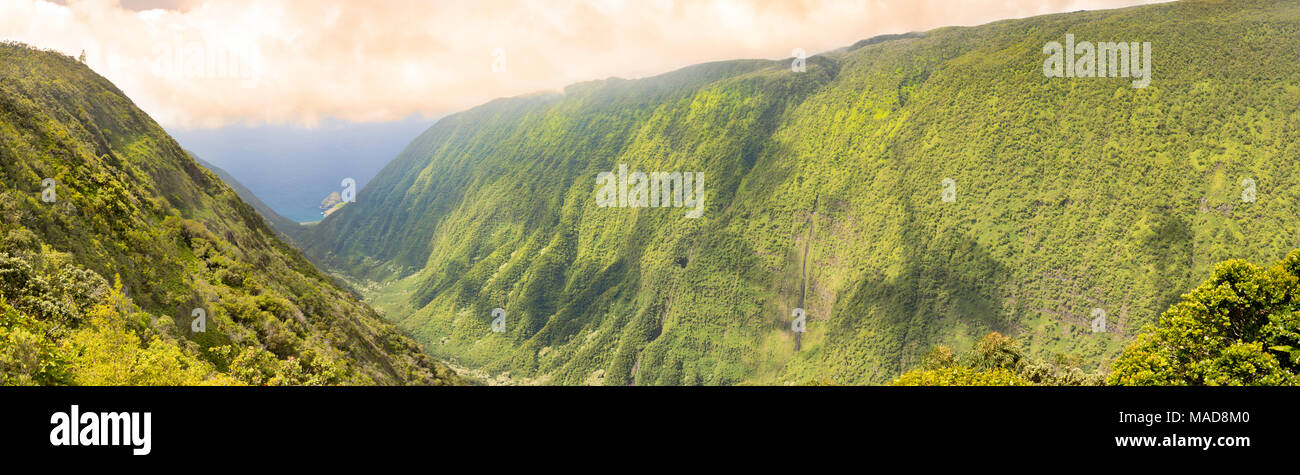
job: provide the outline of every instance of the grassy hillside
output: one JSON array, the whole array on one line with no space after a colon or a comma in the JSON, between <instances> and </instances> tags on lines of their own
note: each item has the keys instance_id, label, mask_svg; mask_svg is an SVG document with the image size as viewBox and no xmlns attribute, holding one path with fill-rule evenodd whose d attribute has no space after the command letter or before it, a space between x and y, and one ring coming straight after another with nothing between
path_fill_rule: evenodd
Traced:
<instances>
[{"instance_id":1,"label":"grassy hillside","mask_svg":"<svg viewBox=\"0 0 1300 475\"><path fill-rule=\"evenodd\" d=\"M457 378L355 297L339 288L275 235L259 215L220 180L197 163L113 85L70 57L14 44L0 44L0 384L446 384Z\"/></svg>"},{"instance_id":2,"label":"grassy hillside","mask_svg":"<svg viewBox=\"0 0 1300 475\"><path fill-rule=\"evenodd\" d=\"M444 119L423 134L358 194L358 201L326 219L302 241L308 254L358 280L369 280L372 300L435 355L512 381L584 384L884 383L915 366L935 344L969 352L980 337L994 331L1011 337L1030 357L1101 371L1135 333L1211 273L1214 262L1237 258L1263 262L1279 259L1298 243L1300 123L1300 2L1269 0L1180 2L1109 11L1079 12L876 39L808 59L806 72L792 72L790 61L737 61L700 65L649 79L587 82L556 93L500 100ZM1142 90L1119 78L1048 78L1043 75L1044 44L1065 41L1067 32L1082 40L1152 42L1153 82ZM633 170L705 173L706 212L698 219L685 218L681 208L602 208L596 204L597 175L621 164ZM794 307L807 308L807 332L797 341L790 324ZM491 332L494 307L507 310L507 331ZM1107 314L1107 332L1090 331L1096 308ZM1254 201L1242 200L1245 179L1255 182ZM944 201L945 179L952 179L953 201Z\"/></svg>"}]
</instances>

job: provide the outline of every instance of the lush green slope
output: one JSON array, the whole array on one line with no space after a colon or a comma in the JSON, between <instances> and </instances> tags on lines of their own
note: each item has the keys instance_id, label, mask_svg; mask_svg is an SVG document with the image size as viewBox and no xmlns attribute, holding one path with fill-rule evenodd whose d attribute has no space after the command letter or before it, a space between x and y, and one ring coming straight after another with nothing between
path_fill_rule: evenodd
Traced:
<instances>
[{"instance_id":1,"label":"lush green slope","mask_svg":"<svg viewBox=\"0 0 1300 475\"><path fill-rule=\"evenodd\" d=\"M231 188L238 196L242 200L249 205L266 220L271 229L279 232L281 238L291 242L302 230L302 225L279 214L236 179L226 171L200 158L192 152L187 152L197 163L215 175Z\"/></svg>"},{"instance_id":2,"label":"lush green slope","mask_svg":"<svg viewBox=\"0 0 1300 475\"><path fill-rule=\"evenodd\" d=\"M1160 316L1158 324L1145 325L1113 364L1106 385L1296 385L1300 361L1300 265L1300 249L1266 269L1238 259L1216 264L1213 274ZM1100 385L1103 375L1083 372L1065 360L1045 361L1027 358L1017 344L995 332L978 341L972 350L960 356L942 344L932 349L917 366L894 381L895 385L969 386L974 385Z\"/></svg>"},{"instance_id":3,"label":"lush green slope","mask_svg":"<svg viewBox=\"0 0 1300 475\"><path fill-rule=\"evenodd\" d=\"M939 343L964 351L990 330L1013 336L1031 357L1081 364L1089 373L1103 369L1129 339L1224 259L1274 260L1297 246L1300 138L1300 2L1260 0L1228 2L1180 2L1109 11L1070 13L872 40L809 59L806 72L792 72L789 61L741 61L701 65L653 78L585 83L551 94L500 100L444 119L418 138L358 195L358 202L324 220L303 243L309 255L358 279L370 279L372 300L437 355L486 372L531 382L620 384L877 383L891 381ZM1068 32L1082 41L1150 41L1154 81L1145 89L1132 88L1128 79L1049 79L1042 74L1046 42L1064 42ZM700 219L684 218L680 208L598 208L597 175L620 164L635 170L704 172L707 210ZM808 330L796 351L790 316L798 305L808 309ZM491 332L492 308L507 309L507 332ZM1091 332L1094 308L1107 312L1107 333ZM1255 180L1257 201L1242 201L1244 178ZM955 202L941 200L944 178L955 181Z\"/></svg>"},{"instance_id":4,"label":"lush green slope","mask_svg":"<svg viewBox=\"0 0 1300 475\"><path fill-rule=\"evenodd\" d=\"M454 382L457 378L364 304L319 273L299 253L279 240L259 215L218 178L195 163L184 150L113 85L70 57L14 44L0 44L0 384L434 384ZM201 314L204 328L193 326Z\"/></svg>"},{"instance_id":5,"label":"lush green slope","mask_svg":"<svg viewBox=\"0 0 1300 475\"><path fill-rule=\"evenodd\" d=\"M1218 264L1211 277L1184 296L1180 302L1161 315L1158 325L1147 325L1115 362L1108 383L1126 385L1297 385L1300 363L1300 298L1300 250L1265 269L1239 259Z\"/></svg>"}]
</instances>

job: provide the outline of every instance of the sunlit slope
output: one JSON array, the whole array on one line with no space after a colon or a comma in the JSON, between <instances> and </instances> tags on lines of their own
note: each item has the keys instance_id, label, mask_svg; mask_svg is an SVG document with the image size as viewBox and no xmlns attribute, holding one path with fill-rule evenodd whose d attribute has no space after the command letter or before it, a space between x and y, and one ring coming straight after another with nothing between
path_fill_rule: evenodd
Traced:
<instances>
[{"instance_id":1,"label":"sunlit slope","mask_svg":"<svg viewBox=\"0 0 1300 475\"><path fill-rule=\"evenodd\" d=\"M388 282L371 290L383 309L435 354L493 374L507 373L518 381L575 384L881 383L911 367L935 343L964 348L991 330L1014 336L1034 355L1100 368L1142 324L1150 322L1223 259L1276 260L1298 245L1300 130L1300 3L1280 1L1176 2L1119 10L1053 15L867 42L808 60L806 72L792 72L790 60L711 63L644 80L586 82L556 94L500 100L444 119L415 141L344 209L325 220L305 242L308 253L356 278ZM623 164L640 171L703 172L706 212L696 220L679 208L601 208L596 203L597 176ZM1129 78L1050 78L1043 76L1044 44L1065 41L1068 32L1081 41L1151 42L1152 84L1139 90ZM791 326L793 308L807 308L808 325L797 352ZM507 331L491 332L494 307L507 310ZM1094 334L1089 323L1106 314L1107 332ZM1254 201L1242 200L1246 178L1254 182ZM953 201L943 200L945 178L952 180Z\"/></svg>"},{"instance_id":2,"label":"sunlit slope","mask_svg":"<svg viewBox=\"0 0 1300 475\"><path fill-rule=\"evenodd\" d=\"M218 178L195 163L185 151L113 85L70 57L5 43L0 49L0 315L0 383L17 384L437 384L456 379L371 309L314 269L298 252L280 241L259 215Z\"/></svg>"}]
</instances>

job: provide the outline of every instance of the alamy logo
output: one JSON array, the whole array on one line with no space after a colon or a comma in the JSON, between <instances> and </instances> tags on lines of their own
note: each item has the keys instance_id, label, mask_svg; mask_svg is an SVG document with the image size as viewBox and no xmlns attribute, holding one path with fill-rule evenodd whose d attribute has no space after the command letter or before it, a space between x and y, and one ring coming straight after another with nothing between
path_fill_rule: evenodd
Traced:
<instances>
[{"instance_id":1,"label":"alamy logo","mask_svg":"<svg viewBox=\"0 0 1300 475\"><path fill-rule=\"evenodd\" d=\"M1241 196L1242 201L1250 203L1257 201L1257 184L1253 178L1244 178L1241 183L1243 189Z\"/></svg>"},{"instance_id":2,"label":"alamy logo","mask_svg":"<svg viewBox=\"0 0 1300 475\"><path fill-rule=\"evenodd\" d=\"M506 330L506 311L502 308L496 308L492 310L493 319L491 322L491 330L495 333L504 333Z\"/></svg>"},{"instance_id":3,"label":"alamy logo","mask_svg":"<svg viewBox=\"0 0 1300 475\"><path fill-rule=\"evenodd\" d=\"M51 178L45 178L42 182L42 187L41 200L46 203L53 203L57 202L57 181Z\"/></svg>"},{"instance_id":4,"label":"alamy logo","mask_svg":"<svg viewBox=\"0 0 1300 475\"><path fill-rule=\"evenodd\" d=\"M1093 333L1105 333L1107 330L1106 313L1104 309L1098 308L1094 308L1091 313L1093 319L1091 322L1091 329Z\"/></svg>"},{"instance_id":5,"label":"alamy logo","mask_svg":"<svg viewBox=\"0 0 1300 475\"><path fill-rule=\"evenodd\" d=\"M206 310L202 308L196 308L191 311L191 316L194 317L191 323L191 331L194 333L206 333Z\"/></svg>"},{"instance_id":6,"label":"alamy logo","mask_svg":"<svg viewBox=\"0 0 1300 475\"><path fill-rule=\"evenodd\" d=\"M343 189L341 193L341 201L344 203L356 203L356 183L355 179L349 177L344 179L341 183Z\"/></svg>"},{"instance_id":7,"label":"alamy logo","mask_svg":"<svg viewBox=\"0 0 1300 475\"><path fill-rule=\"evenodd\" d=\"M791 331L795 333L802 333L806 332L806 311L802 308L795 308L792 313L793 318L791 326Z\"/></svg>"},{"instance_id":8,"label":"alamy logo","mask_svg":"<svg viewBox=\"0 0 1300 475\"><path fill-rule=\"evenodd\" d=\"M93 412L79 413L79 405L71 405L70 413L56 412L50 417L50 423L54 425L48 440L54 446L133 446L133 455L148 455L151 450L151 412Z\"/></svg>"},{"instance_id":9,"label":"alamy logo","mask_svg":"<svg viewBox=\"0 0 1300 475\"><path fill-rule=\"evenodd\" d=\"M1054 41L1044 44L1043 53L1050 55L1043 63L1043 74L1050 78L1064 77L1069 78L1134 78L1131 87L1141 89L1150 85L1152 78L1151 66L1152 44L1148 42L1104 42L1094 43L1086 41L1076 43L1074 34L1066 34L1065 45Z\"/></svg>"},{"instance_id":10,"label":"alamy logo","mask_svg":"<svg viewBox=\"0 0 1300 475\"><path fill-rule=\"evenodd\" d=\"M791 66L791 72L806 72L806 53L804 49L800 48L795 48L792 52L793 60Z\"/></svg>"},{"instance_id":11,"label":"alamy logo","mask_svg":"<svg viewBox=\"0 0 1300 475\"><path fill-rule=\"evenodd\" d=\"M156 60L152 63L154 74L169 80L195 79L238 80L242 88L257 88L263 75L265 62L260 50L255 42L241 41L231 44L210 44L206 41L190 41L177 35L172 42L161 41L155 44L153 50Z\"/></svg>"},{"instance_id":12,"label":"alamy logo","mask_svg":"<svg viewBox=\"0 0 1300 475\"><path fill-rule=\"evenodd\" d=\"M491 54L493 58L491 65L491 71L494 73L499 73L506 72L507 68L506 57L506 53L504 48L498 47L492 50Z\"/></svg>"},{"instance_id":13,"label":"alamy logo","mask_svg":"<svg viewBox=\"0 0 1300 475\"><path fill-rule=\"evenodd\" d=\"M699 172L655 172L647 173L639 171L629 172L626 164L619 164L617 174L610 172L600 172L597 177L596 199L598 207L629 207L634 208L657 207L682 207L691 208L684 214L688 218L700 218L705 210L704 187L704 174Z\"/></svg>"}]
</instances>

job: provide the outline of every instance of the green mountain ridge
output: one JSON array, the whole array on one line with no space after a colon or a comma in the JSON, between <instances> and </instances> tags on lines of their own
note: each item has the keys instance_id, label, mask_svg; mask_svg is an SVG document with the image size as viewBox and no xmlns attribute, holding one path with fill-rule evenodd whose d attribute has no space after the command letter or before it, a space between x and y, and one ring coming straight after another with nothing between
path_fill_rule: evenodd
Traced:
<instances>
[{"instance_id":1,"label":"green mountain ridge","mask_svg":"<svg viewBox=\"0 0 1300 475\"><path fill-rule=\"evenodd\" d=\"M115 86L69 56L12 43L0 44L0 384L173 385L206 384L294 385L309 384L452 384L461 380L358 299L321 274L299 252L281 241L258 213L221 180L202 167Z\"/></svg>"},{"instance_id":2,"label":"green mountain ridge","mask_svg":"<svg viewBox=\"0 0 1300 475\"><path fill-rule=\"evenodd\" d=\"M187 152L191 158L206 169L215 175L225 183L246 203L255 209L267 222L268 226L280 233L280 238L287 241L292 242L295 236L301 232L302 225L279 214L235 178L226 171L200 158L192 152Z\"/></svg>"},{"instance_id":3,"label":"green mountain ridge","mask_svg":"<svg viewBox=\"0 0 1300 475\"><path fill-rule=\"evenodd\" d=\"M990 330L1012 336L1032 355L1103 371L1130 338L1226 259L1274 262L1296 246L1299 181L1293 164L1300 155L1300 65L1287 60L1300 46L1300 3L1280 0L1181 1L1115 10L1057 14L871 40L807 59L806 72L791 72L791 61L748 60L703 64L647 79L594 81L571 86L562 93L501 99L443 119L415 140L358 194L358 201L324 220L300 241L313 260L371 284L364 291L370 300L437 357L515 382L606 385L884 383L916 365L938 343L964 351ZM1044 45L1069 34L1083 41L1150 41L1154 48L1152 84L1136 90L1127 78L1048 78L1043 75ZM683 218L680 208L601 208L596 203L597 176L622 164L633 170L704 173L706 210L700 219ZM791 313L800 304L808 314L797 352ZM490 330L495 307L507 310L506 332ZM1246 177L1258 184L1256 201L1241 200ZM1093 333L1090 323L1104 313L1108 331Z\"/></svg>"}]
</instances>

